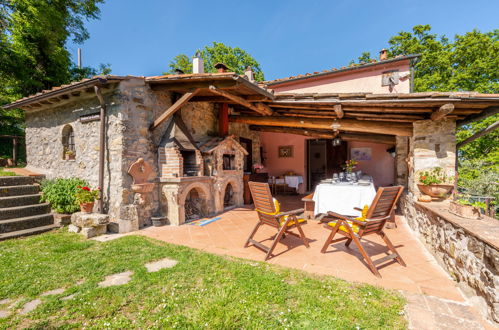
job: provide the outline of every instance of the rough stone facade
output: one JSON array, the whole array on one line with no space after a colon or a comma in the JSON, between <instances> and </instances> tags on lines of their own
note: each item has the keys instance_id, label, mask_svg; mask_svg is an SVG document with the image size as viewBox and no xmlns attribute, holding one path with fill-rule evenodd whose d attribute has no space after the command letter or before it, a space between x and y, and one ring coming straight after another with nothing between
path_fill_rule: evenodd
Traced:
<instances>
[{"instance_id":1,"label":"rough stone facade","mask_svg":"<svg viewBox=\"0 0 499 330\"><path fill-rule=\"evenodd\" d=\"M471 289L473 294L479 297L484 308L495 322L499 322L499 252L497 246L490 244L475 234L455 224L428 207L405 198L402 203L404 213L411 228L420 235L420 237L430 251L455 280Z\"/></svg>"},{"instance_id":2,"label":"rough stone facade","mask_svg":"<svg viewBox=\"0 0 499 330\"><path fill-rule=\"evenodd\" d=\"M241 137L252 140L252 152L253 164L258 163L262 164L261 153L260 151L261 147L260 135L258 131L253 131L249 129L249 125L241 123L229 123L229 134L237 137Z\"/></svg>"},{"instance_id":3,"label":"rough stone facade","mask_svg":"<svg viewBox=\"0 0 499 330\"><path fill-rule=\"evenodd\" d=\"M165 89L152 90L143 78L131 77L102 90L107 107L107 114L105 175L103 191L105 211L110 215L110 220L117 224L120 232L132 231L151 223L151 216L168 215L171 211L159 183L160 175L158 145L166 129L165 122L150 132L149 125L172 105L172 93ZM101 110L96 95L92 92L84 92L56 106L47 105L39 110L26 112L26 138L28 167L51 178L60 177L77 177L87 180L93 188L98 186L99 140L99 120L83 122L79 119L83 115L96 114ZM187 103L180 111L183 120L195 140L199 141L209 136L216 136L218 131L218 105L206 102ZM127 173L129 166L141 158L154 169L149 181L156 183L152 191L146 195L132 191L132 177ZM73 129L76 155L74 160L64 160L63 129L68 124ZM259 161L259 137L257 132L251 132L247 125L231 125L237 136L251 138L254 142L253 146L254 162ZM212 213L220 209L220 205L213 202L208 211ZM242 188L233 184L238 196L242 194ZM211 199L215 192L208 189L206 198ZM198 158L203 159L199 153Z\"/></svg>"},{"instance_id":4,"label":"rough stone facade","mask_svg":"<svg viewBox=\"0 0 499 330\"><path fill-rule=\"evenodd\" d=\"M64 178L77 177L87 180L93 187L98 187L99 139L99 129L100 121L80 122L80 116L100 112L100 107L95 94L87 94L70 100L66 103L54 108L43 108L37 111L26 111L26 144L28 168L46 174L47 178L64 177ZM122 203L121 188L123 184L122 161L123 150L122 145L123 137L122 132L126 129L122 120L122 116L117 89L103 94L106 100L108 124L107 135L108 139L107 152L107 165L105 169L104 183L105 207L112 216L117 217ZM73 129L76 155L74 160L63 160L64 149L62 139L63 128L69 124Z\"/></svg>"},{"instance_id":5,"label":"rough stone facade","mask_svg":"<svg viewBox=\"0 0 499 330\"><path fill-rule=\"evenodd\" d=\"M409 137L396 136L396 155L395 159L396 169L395 174L396 172L396 177L395 184L407 187L408 183L408 164L407 159L408 161L409 145Z\"/></svg>"},{"instance_id":6,"label":"rough stone facade","mask_svg":"<svg viewBox=\"0 0 499 330\"><path fill-rule=\"evenodd\" d=\"M456 145L455 137L456 123L454 119L443 119L438 121L427 120L417 121L413 125L413 135L410 139L410 146L408 163L409 181L409 191L418 195L417 180L415 176L418 171L434 167L440 167L444 169L448 176L455 177Z\"/></svg>"}]
</instances>

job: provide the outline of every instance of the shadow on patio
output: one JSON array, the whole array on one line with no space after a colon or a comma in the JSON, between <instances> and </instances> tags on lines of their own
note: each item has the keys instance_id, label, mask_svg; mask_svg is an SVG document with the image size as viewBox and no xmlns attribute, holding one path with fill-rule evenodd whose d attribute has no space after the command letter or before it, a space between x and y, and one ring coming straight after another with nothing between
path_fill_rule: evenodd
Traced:
<instances>
[{"instance_id":1,"label":"shadow on patio","mask_svg":"<svg viewBox=\"0 0 499 330\"><path fill-rule=\"evenodd\" d=\"M319 252L329 233L318 221L310 221L302 228L309 239L310 248L306 248L299 238L288 235L274 250L275 257L268 260L272 264L299 269L315 274L336 276L345 280L371 284L390 289L403 290L412 293L429 295L456 301L464 301L463 297L452 279L437 263L408 227L403 217L397 217L397 228L384 230L406 263L406 268L394 261L389 262L379 269L382 279L378 278L370 271L354 243L348 249L342 241L332 245L325 254ZM202 227L190 225L157 227L150 227L138 232L139 234L174 244L184 245L211 253L231 256L260 261L264 261L265 253L254 246L244 248L245 241L258 220L256 211L247 207L230 210L220 215L221 219ZM388 251L383 241L376 235L372 235L363 240L367 252L375 260L385 256ZM284 211L302 207L302 203L297 196L279 196ZM276 232L267 226L262 226L255 238L259 242L270 240Z\"/></svg>"}]
</instances>

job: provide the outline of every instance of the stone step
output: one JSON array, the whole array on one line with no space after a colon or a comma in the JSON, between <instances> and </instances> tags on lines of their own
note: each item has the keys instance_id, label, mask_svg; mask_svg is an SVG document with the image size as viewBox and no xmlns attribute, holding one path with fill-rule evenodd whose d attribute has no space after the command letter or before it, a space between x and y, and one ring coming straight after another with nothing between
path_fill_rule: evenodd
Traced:
<instances>
[{"instance_id":1,"label":"stone step","mask_svg":"<svg viewBox=\"0 0 499 330\"><path fill-rule=\"evenodd\" d=\"M38 185L16 185L12 186L1 186L0 189L0 197L14 196L27 195L36 194L38 193L40 189Z\"/></svg>"},{"instance_id":2,"label":"stone step","mask_svg":"<svg viewBox=\"0 0 499 330\"><path fill-rule=\"evenodd\" d=\"M43 214L41 215L37 215L6 220L0 220L0 233L5 233L24 230L39 227L41 227L54 224L54 218L52 214Z\"/></svg>"},{"instance_id":3,"label":"stone step","mask_svg":"<svg viewBox=\"0 0 499 330\"><path fill-rule=\"evenodd\" d=\"M58 226L53 224L54 225L50 225L39 227L38 227L22 230L6 233L0 234L0 241L8 239L21 237L26 236L39 234L48 231L58 228L60 228Z\"/></svg>"},{"instance_id":4,"label":"stone step","mask_svg":"<svg viewBox=\"0 0 499 330\"><path fill-rule=\"evenodd\" d=\"M40 203L42 204L29 205L12 207L8 208L4 208L0 209L0 220L12 219L30 216L50 213L50 203Z\"/></svg>"},{"instance_id":5,"label":"stone step","mask_svg":"<svg viewBox=\"0 0 499 330\"><path fill-rule=\"evenodd\" d=\"M0 197L0 208L6 208L18 206L29 205L38 204L40 201L41 194L32 194L28 195L14 196Z\"/></svg>"},{"instance_id":6,"label":"stone step","mask_svg":"<svg viewBox=\"0 0 499 330\"><path fill-rule=\"evenodd\" d=\"M36 180L32 177L24 176L4 176L0 177L0 186L14 186L25 185L29 185L33 184Z\"/></svg>"}]
</instances>

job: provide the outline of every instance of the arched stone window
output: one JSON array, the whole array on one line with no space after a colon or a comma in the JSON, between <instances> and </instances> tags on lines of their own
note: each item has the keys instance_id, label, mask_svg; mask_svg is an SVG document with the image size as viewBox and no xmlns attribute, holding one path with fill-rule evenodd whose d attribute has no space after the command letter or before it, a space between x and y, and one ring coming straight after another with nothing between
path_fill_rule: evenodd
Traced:
<instances>
[{"instance_id":1,"label":"arched stone window","mask_svg":"<svg viewBox=\"0 0 499 330\"><path fill-rule=\"evenodd\" d=\"M71 125L65 125L62 131L62 135L63 155L63 159L67 160L71 160L75 159L76 153L75 144L74 133L73 129Z\"/></svg>"}]
</instances>

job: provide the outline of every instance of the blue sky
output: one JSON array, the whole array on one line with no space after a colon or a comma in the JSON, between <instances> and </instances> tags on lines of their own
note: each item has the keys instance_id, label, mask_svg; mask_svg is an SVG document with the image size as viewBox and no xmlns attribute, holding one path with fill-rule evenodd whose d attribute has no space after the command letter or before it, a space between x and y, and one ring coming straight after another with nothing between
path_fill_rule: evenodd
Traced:
<instances>
[{"instance_id":1,"label":"blue sky","mask_svg":"<svg viewBox=\"0 0 499 330\"><path fill-rule=\"evenodd\" d=\"M462 34L475 28L485 32L499 27L499 0L480 1L440 0L427 1L411 0L386 1L382 0L358 1L339 0L321 1L269 0L233 1L155 0L108 0L101 7L101 19L86 23L90 38L82 45L69 44L69 49L74 56L79 46L83 50L83 64L97 67L99 63L110 63L114 75L156 75L166 71L170 60L177 54L182 53L192 56L196 50L214 41L222 42L233 47L237 46L249 52L260 64L267 80L346 65L366 50L377 55L380 49L387 46L389 38L401 31L408 31L416 24L430 24L434 33L452 37L456 34Z\"/></svg>"}]
</instances>

